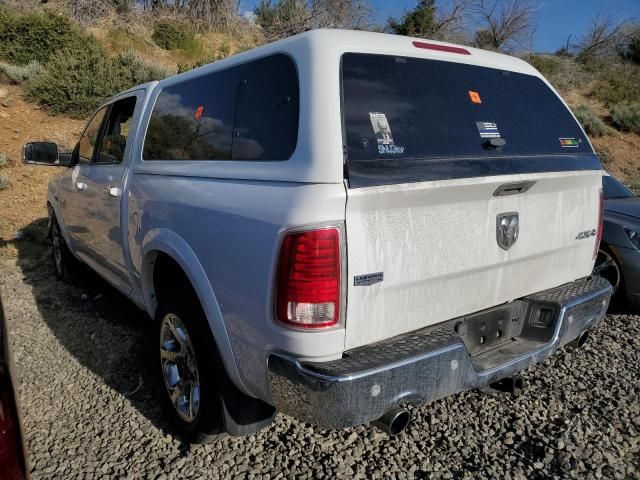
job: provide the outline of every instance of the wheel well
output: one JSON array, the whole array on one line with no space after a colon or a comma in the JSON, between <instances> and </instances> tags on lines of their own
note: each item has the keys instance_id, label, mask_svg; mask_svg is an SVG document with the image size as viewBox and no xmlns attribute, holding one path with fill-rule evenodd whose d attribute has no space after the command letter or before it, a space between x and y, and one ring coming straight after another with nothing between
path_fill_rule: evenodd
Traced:
<instances>
[{"instance_id":1,"label":"wheel well","mask_svg":"<svg viewBox=\"0 0 640 480\"><path fill-rule=\"evenodd\" d=\"M251 397L240 391L230 378L223 360L214 334L208 326L202 331L202 335L210 335L212 349L209 353L212 357L212 364L214 368L222 403L221 420L227 432L235 436L252 434L269 425L275 416L275 409L270 405L256 398ZM152 268L152 283L153 288L152 297L158 305L167 300L189 302L202 308L194 288L186 273L178 263L169 255L155 250L148 257L147 266Z\"/></svg>"},{"instance_id":2,"label":"wheel well","mask_svg":"<svg viewBox=\"0 0 640 480\"><path fill-rule=\"evenodd\" d=\"M170 298L175 299L184 299L198 302L199 300L195 291L187 275L178 263L168 255L159 251L155 256L151 263L153 267L153 292L152 296L158 304Z\"/></svg>"},{"instance_id":3,"label":"wheel well","mask_svg":"<svg viewBox=\"0 0 640 480\"><path fill-rule=\"evenodd\" d=\"M619 255L616 250L616 249L611 246L603 241L602 240L599 246L599 250L601 250L612 256L612 257L619 267L621 276L622 276L622 268L621 270L622 261L619 256Z\"/></svg>"}]
</instances>

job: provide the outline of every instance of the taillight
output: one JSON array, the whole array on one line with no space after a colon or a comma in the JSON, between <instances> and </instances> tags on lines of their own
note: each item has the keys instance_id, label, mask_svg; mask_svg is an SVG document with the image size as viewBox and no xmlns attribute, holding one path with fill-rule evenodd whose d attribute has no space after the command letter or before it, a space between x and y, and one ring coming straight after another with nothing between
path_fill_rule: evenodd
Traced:
<instances>
[{"instance_id":1,"label":"taillight","mask_svg":"<svg viewBox=\"0 0 640 480\"><path fill-rule=\"evenodd\" d=\"M17 410L13 398L13 390L7 377L0 376L0 480L20 480L26 478L23 448L21 442L19 420L17 414Z\"/></svg>"},{"instance_id":2,"label":"taillight","mask_svg":"<svg viewBox=\"0 0 640 480\"><path fill-rule=\"evenodd\" d=\"M276 290L276 316L279 321L302 328L318 328L331 326L338 323L340 314L341 278L340 232L338 228L324 228L320 229L288 233L283 240L278 263Z\"/></svg>"},{"instance_id":3,"label":"taillight","mask_svg":"<svg viewBox=\"0 0 640 480\"><path fill-rule=\"evenodd\" d=\"M593 259L596 259L601 241L603 233L604 211L604 197L603 192L604 191L600 190L599 201L599 217L595 243L593 255Z\"/></svg>"}]
</instances>

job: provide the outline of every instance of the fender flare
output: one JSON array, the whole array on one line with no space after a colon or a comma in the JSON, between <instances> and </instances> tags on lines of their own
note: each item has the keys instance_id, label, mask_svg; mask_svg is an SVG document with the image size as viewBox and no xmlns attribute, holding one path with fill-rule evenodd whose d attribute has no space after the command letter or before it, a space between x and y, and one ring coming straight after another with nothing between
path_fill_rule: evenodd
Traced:
<instances>
[{"instance_id":1,"label":"fender flare","mask_svg":"<svg viewBox=\"0 0 640 480\"><path fill-rule=\"evenodd\" d=\"M223 318L211 283L196 255L184 239L172 231L164 228L150 230L145 236L141 250L140 283L145 305L149 315L154 319L157 303L154 292L153 279L154 262L157 252L162 252L172 258L186 274L198 298L203 309L226 371L229 377L240 391L253 397L246 387L239 372Z\"/></svg>"}]
</instances>

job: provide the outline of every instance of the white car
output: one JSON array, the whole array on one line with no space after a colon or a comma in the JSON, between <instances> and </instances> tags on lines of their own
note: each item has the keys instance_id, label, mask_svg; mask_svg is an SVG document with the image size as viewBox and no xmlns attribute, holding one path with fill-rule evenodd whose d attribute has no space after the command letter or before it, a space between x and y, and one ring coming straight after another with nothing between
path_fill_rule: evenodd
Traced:
<instances>
[{"instance_id":1,"label":"white car","mask_svg":"<svg viewBox=\"0 0 640 480\"><path fill-rule=\"evenodd\" d=\"M166 389L163 401L178 431L192 440L223 430L235 435L251 433L268 424L277 410L323 427L340 428L375 421L392 435L403 430L410 418L403 403L427 402L468 389L485 387L540 361L571 340L581 342L606 311L612 288L604 279L589 279L602 230L601 165L578 122L541 74L522 60L471 48L392 35L350 31L318 30L288 38L164 80L136 87L109 100L92 116L69 161L60 161L55 144L26 144L26 162L70 164L50 183L48 201L56 275L66 279L76 259L89 265L157 322L159 372Z\"/></svg>"}]
</instances>

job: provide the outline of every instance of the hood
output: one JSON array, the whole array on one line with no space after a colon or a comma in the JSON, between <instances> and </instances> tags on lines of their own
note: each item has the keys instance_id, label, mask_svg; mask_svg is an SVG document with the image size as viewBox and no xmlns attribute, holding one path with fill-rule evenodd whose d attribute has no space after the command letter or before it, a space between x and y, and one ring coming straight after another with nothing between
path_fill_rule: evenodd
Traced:
<instances>
[{"instance_id":1,"label":"hood","mask_svg":"<svg viewBox=\"0 0 640 480\"><path fill-rule=\"evenodd\" d=\"M635 218L640 220L640 197L632 197L634 198L617 199L605 200L605 212L610 212Z\"/></svg>"}]
</instances>

